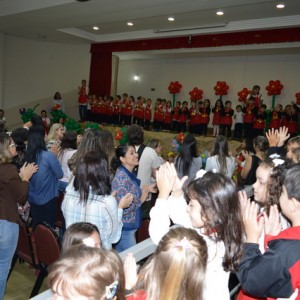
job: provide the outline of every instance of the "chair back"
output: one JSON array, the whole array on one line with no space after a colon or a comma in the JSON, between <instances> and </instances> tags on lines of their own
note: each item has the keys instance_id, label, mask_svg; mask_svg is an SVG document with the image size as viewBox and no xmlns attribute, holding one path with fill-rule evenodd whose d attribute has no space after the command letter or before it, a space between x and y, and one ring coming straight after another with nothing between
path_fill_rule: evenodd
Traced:
<instances>
[{"instance_id":1,"label":"chair back","mask_svg":"<svg viewBox=\"0 0 300 300\"><path fill-rule=\"evenodd\" d=\"M35 267L39 264L38 263L35 246L35 240L33 236L34 235L30 233L28 226L22 221L20 221L19 228L19 237L17 247L17 256L26 262Z\"/></svg>"},{"instance_id":2,"label":"chair back","mask_svg":"<svg viewBox=\"0 0 300 300\"><path fill-rule=\"evenodd\" d=\"M34 232L35 240L37 255L39 263L44 265L47 266L51 264L57 260L59 258L60 254L60 242L58 237L55 231L46 223L41 223L43 224L38 224L35 228Z\"/></svg>"}]
</instances>

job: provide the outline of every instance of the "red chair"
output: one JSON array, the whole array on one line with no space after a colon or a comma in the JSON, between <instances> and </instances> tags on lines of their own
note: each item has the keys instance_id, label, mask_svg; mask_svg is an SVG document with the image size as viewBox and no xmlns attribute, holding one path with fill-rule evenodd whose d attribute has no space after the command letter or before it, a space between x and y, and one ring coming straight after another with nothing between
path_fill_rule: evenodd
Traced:
<instances>
[{"instance_id":1,"label":"red chair","mask_svg":"<svg viewBox=\"0 0 300 300\"><path fill-rule=\"evenodd\" d=\"M18 242L15 254L13 258L12 264L8 278L9 278L10 275L18 259L20 263L25 262L29 264L32 268L38 269L39 267L36 251L34 235L31 233L29 228L27 224L22 220L20 220L19 227L19 235Z\"/></svg>"},{"instance_id":2,"label":"red chair","mask_svg":"<svg viewBox=\"0 0 300 300\"><path fill-rule=\"evenodd\" d=\"M141 227L137 230L136 237L137 243L139 243L145 240L150 237L149 234L149 227L150 219L143 219L142 222Z\"/></svg>"},{"instance_id":3,"label":"red chair","mask_svg":"<svg viewBox=\"0 0 300 300\"><path fill-rule=\"evenodd\" d=\"M44 280L48 273L47 271L47 267L58 259L60 255L60 241L55 231L47 224L43 223L44 224L38 224L35 228L34 232L36 249L40 270L34 286L32 291L30 297L31 298L37 295Z\"/></svg>"}]
</instances>

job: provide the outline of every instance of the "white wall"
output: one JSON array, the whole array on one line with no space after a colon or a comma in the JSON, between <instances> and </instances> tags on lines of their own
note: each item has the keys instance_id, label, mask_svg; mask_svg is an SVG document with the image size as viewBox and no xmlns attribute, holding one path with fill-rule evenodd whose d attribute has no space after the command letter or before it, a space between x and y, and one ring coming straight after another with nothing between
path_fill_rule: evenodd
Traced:
<instances>
[{"instance_id":1,"label":"white wall","mask_svg":"<svg viewBox=\"0 0 300 300\"><path fill-rule=\"evenodd\" d=\"M194 87L204 90L203 99L210 98L213 104L218 97L215 95L213 89L217 81L226 81L229 86L229 94L223 97L224 100L231 99L235 107L238 97L236 93L245 87L251 89L254 84L260 85L265 103L269 106L271 105L271 97L267 95L265 88L268 84L269 80L280 80L284 86L282 94L276 97L276 102L284 104L295 100L295 93L300 91L299 81L300 55L265 55L261 56L238 56L210 57L183 59L143 60L128 60L120 61L118 81L118 94L125 92L131 95L137 96L142 95L149 97L153 100L158 97L166 98L171 100L172 98L168 91L168 86L171 81L179 81L183 86L181 93L176 95L176 100L190 100L189 93ZM140 75L140 82L134 83L132 79L133 75ZM155 91L150 90L155 87Z\"/></svg>"},{"instance_id":2,"label":"white wall","mask_svg":"<svg viewBox=\"0 0 300 300\"><path fill-rule=\"evenodd\" d=\"M60 91L66 103L67 109L67 113L73 117L78 118L77 107L77 88L83 78L88 80L90 67L90 45L71 45L43 42L20 38L4 35L3 48L3 80L2 103L6 113L9 126L13 126L19 122L20 118L18 114L18 109L22 107L33 107L37 102L41 105L37 108L38 112L42 109L50 107L53 96L56 91Z\"/></svg>"}]
</instances>

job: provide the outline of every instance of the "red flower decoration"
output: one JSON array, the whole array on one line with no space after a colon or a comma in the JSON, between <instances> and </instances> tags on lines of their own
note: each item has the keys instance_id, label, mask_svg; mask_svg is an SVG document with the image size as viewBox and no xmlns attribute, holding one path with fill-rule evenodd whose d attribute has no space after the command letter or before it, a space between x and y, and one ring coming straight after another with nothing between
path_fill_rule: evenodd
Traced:
<instances>
[{"instance_id":1,"label":"red flower decoration","mask_svg":"<svg viewBox=\"0 0 300 300\"><path fill-rule=\"evenodd\" d=\"M215 94L217 95L224 96L222 95L227 95L229 87L226 83L225 81L217 81L217 83L215 87L214 86Z\"/></svg>"},{"instance_id":2,"label":"red flower decoration","mask_svg":"<svg viewBox=\"0 0 300 300\"><path fill-rule=\"evenodd\" d=\"M53 106L52 109L53 110L55 111L60 109L60 104L57 104Z\"/></svg>"},{"instance_id":3,"label":"red flower decoration","mask_svg":"<svg viewBox=\"0 0 300 300\"><path fill-rule=\"evenodd\" d=\"M242 90L237 93L237 94L239 98L237 99L241 102L244 102L247 98L247 97L250 93L251 91L246 88L243 88Z\"/></svg>"},{"instance_id":4,"label":"red flower decoration","mask_svg":"<svg viewBox=\"0 0 300 300\"><path fill-rule=\"evenodd\" d=\"M183 141L185 137L185 134L182 132L181 132L177 135L176 139L179 143L183 144Z\"/></svg>"},{"instance_id":5,"label":"red flower decoration","mask_svg":"<svg viewBox=\"0 0 300 300\"><path fill-rule=\"evenodd\" d=\"M283 90L283 86L280 81L281 80L276 80L276 81L271 80L270 82L269 80L269 84L266 88L267 91L269 96L274 95L280 95L281 93L282 88Z\"/></svg>"},{"instance_id":6,"label":"red flower decoration","mask_svg":"<svg viewBox=\"0 0 300 300\"><path fill-rule=\"evenodd\" d=\"M202 99L203 90L201 90L196 87L195 86L193 90L189 92L191 102L192 101L196 101Z\"/></svg>"},{"instance_id":7,"label":"red flower decoration","mask_svg":"<svg viewBox=\"0 0 300 300\"><path fill-rule=\"evenodd\" d=\"M119 140L118 141L122 139L123 137L123 131L117 131L116 133L115 140Z\"/></svg>"},{"instance_id":8,"label":"red flower decoration","mask_svg":"<svg viewBox=\"0 0 300 300\"><path fill-rule=\"evenodd\" d=\"M299 92L295 94L296 100L297 105L300 105L300 92Z\"/></svg>"},{"instance_id":9,"label":"red flower decoration","mask_svg":"<svg viewBox=\"0 0 300 300\"><path fill-rule=\"evenodd\" d=\"M182 85L177 81L173 82L170 82L170 84L168 88L170 93L171 94L175 94L179 93L181 88L182 88Z\"/></svg>"}]
</instances>

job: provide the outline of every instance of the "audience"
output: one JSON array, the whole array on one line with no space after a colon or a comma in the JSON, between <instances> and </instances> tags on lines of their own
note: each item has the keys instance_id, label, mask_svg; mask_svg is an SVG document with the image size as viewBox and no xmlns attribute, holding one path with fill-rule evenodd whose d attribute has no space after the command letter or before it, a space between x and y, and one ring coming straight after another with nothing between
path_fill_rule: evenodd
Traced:
<instances>
[{"instance_id":1,"label":"audience","mask_svg":"<svg viewBox=\"0 0 300 300\"><path fill-rule=\"evenodd\" d=\"M141 225L142 214L141 209L141 205L146 199L149 192L156 192L153 185L143 185L141 189L140 185L141 181L137 178L133 172L133 170L139 163L137 154L134 147L127 144L124 144L117 147L116 154L118 160L116 163L117 169L114 177L112 181L112 192L116 194L116 198L119 204L121 203L123 197L128 193L132 195L132 200L129 206L124 209L122 221L123 225L121 237L115 248L119 253L135 245L136 243L135 235L136 231Z\"/></svg>"},{"instance_id":2,"label":"audience","mask_svg":"<svg viewBox=\"0 0 300 300\"><path fill-rule=\"evenodd\" d=\"M119 198L119 204L116 200L110 193L111 189L110 178L108 169L107 158L102 152L89 151L83 156L79 160L74 178L67 187L62 205L62 209L67 229L72 223L83 222L89 222L97 226L101 236L102 245L104 249L112 249L112 244L119 241L121 235L123 210L129 206L133 199L132 194L126 193Z\"/></svg>"},{"instance_id":3,"label":"audience","mask_svg":"<svg viewBox=\"0 0 300 300\"><path fill-rule=\"evenodd\" d=\"M110 300L118 299L119 300L125 300L125 283L123 266L120 257L113 251L90 247L83 245L76 245L63 252L60 258L53 264L49 267L48 283L53 293L52 299L69 299Z\"/></svg>"},{"instance_id":4,"label":"audience","mask_svg":"<svg viewBox=\"0 0 300 300\"><path fill-rule=\"evenodd\" d=\"M34 228L38 223L47 222L50 226L54 228L57 220L57 208L58 186L58 179L63 178L63 172L56 157L51 151L47 151L44 138L45 134L44 126L37 125L32 127L29 129L28 140L28 145L25 157L25 161L29 163L35 163L38 167L38 171L32 178L30 182L29 189L28 200L31 206L30 210L32 218L32 224Z\"/></svg>"},{"instance_id":5,"label":"audience","mask_svg":"<svg viewBox=\"0 0 300 300\"><path fill-rule=\"evenodd\" d=\"M300 262L300 230L299 226L300 222L300 165L295 165L284 174L283 178L282 193L279 201L282 212L292 223L292 227L286 229L281 232L281 227L279 213L277 205L271 206L269 216L265 212L262 217L258 220L258 205L254 202L247 201L246 208L243 215L243 219L246 233L246 242L244 245L244 256L241 261L237 274L243 288L243 290L254 297L272 298L299 299L300 281L300 274L299 270ZM266 252L262 255L259 249L258 241L263 229L265 233L266 243L268 246Z\"/></svg>"},{"instance_id":6,"label":"audience","mask_svg":"<svg viewBox=\"0 0 300 300\"><path fill-rule=\"evenodd\" d=\"M19 230L19 224L18 226L19 219L17 205L18 203L23 204L26 202L29 184L28 183L32 176L37 170L37 166L33 163L25 163L21 168L19 174L16 167L12 164L13 157L17 155L16 146L13 140L6 133L0 133L0 254L0 299L3 299L6 286L7 279L11 265L12 259L18 242Z\"/></svg>"},{"instance_id":7,"label":"audience","mask_svg":"<svg viewBox=\"0 0 300 300\"><path fill-rule=\"evenodd\" d=\"M166 163L160 167L157 173L157 184L159 191L158 198L150 213L151 220L149 230L150 235L154 243L158 244L163 235L169 231L170 219L176 224L195 229L206 241L208 249L208 262L204 285L203 299L230 299L228 287L229 271L235 272L238 268L239 262L242 256L243 230L241 216L240 203L237 194L235 185L233 181L223 174L208 172L202 177L197 178L189 183L184 196L182 186L187 177L179 180L175 169L172 164ZM197 175L201 176L204 171L200 171Z\"/></svg>"},{"instance_id":8,"label":"audience","mask_svg":"<svg viewBox=\"0 0 300 300\"><path fill-rule=\"evenodd\" d=\"M193 180L197 172L201 169L202 165L202 161L201 157L198 157L197 152L197 144L196 140L194 136L189 134L184 138L181 151L178 157L175 158L174 163L179 179L183 178L184 176L188 176L187 182L188 181L189 182Z\"/></svg>"},{"instance_id":9,"label":"audience","mask_svg":"<svg viewBox=\"0 0 300 300\"><path fill-rule=\"evenodd\" d=\"M97 226L87 222L80 222L72 224L71 224L67 229L64 234L62 242L62 251L64 252L70 248L72 246L76 245L83 244L87 246L101 248L102 244L101 245L101 240L100 233L97 227Z\"/></svg>"},{"instance_id":10,"label":"audience","mask_svg":"<svg viewBox=\"0 0 300 300\"><path fill-rule=\"evenodd\" d=\"M194 230L181 227L170 230L160 241L154 253L143 266L139 273L137 284L134 292L127 298L128 300L141 299L154 300L158 299L162 300L166 300L170 299L177 300L203 299L203 284L206 272L207 258L207 248L205 240ZM126 260L125 262L125 275L126 273Z\"/></svg>"},{"instance_id":11,"label":"audience","mask_svg":"<svg viewBox=\"0 0 300 300\"><path fill-rule=\"evenodd\" d=\"M64 129L63 125L59 123L56 123L51 126L49 133L47 137L47 150L51 150L52 146L55 144L59 147L64 136Z\"/></svg>"},{"instance_id":12,"label":"audience","mask_svg":"<svg viewBox=\"0 0 300 300\"><path fill-rule=\"evenodd\" d=\"M228 143L227 139L224 136L220 135L215 138L213 149L213 150L210 157L207 158L205 170L208 171L212 171L220 173L225 175L231 178L235 169L236 165L236 162L234 157L229 154Z\"/></svg>"}]
</instances>

